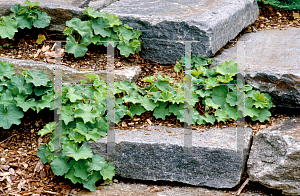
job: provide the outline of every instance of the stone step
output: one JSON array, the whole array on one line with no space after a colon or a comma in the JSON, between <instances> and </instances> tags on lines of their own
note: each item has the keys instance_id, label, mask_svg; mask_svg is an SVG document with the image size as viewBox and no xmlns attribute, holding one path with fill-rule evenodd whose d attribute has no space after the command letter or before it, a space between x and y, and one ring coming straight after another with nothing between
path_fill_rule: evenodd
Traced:
<instances>
[{"instance_id":1,"label":"stone step","mask_svg":"<svg viewBox=\"0 0 300 196\"><path fill-rule=\"evenodd\" d=\"M300 28L289 28L285 30L271 29L273 30L258 31L255 33L250 33L242 35L237 41L240 41L240 45L238 44L231 48L223 50L223 51L213 57L214 63L212 67L214 67L225 61L234 61L238 63L239 69L244 77L246 82L262 92L268 93L271 95L273 104L277 107L296 108L300 109L300 39Z\"/></svg>"},{"instance_id":2,"label":"stone step","mask_svg":"<svg viewBox=\"0 0 300 196\"><path fill-rule=\"evenodd\" d=\"M59 65L59 69L61 70L62 74L62 83L66 84L75 83L81 83L80 80L89 80L84 75L91 73L98 75L102 80L107 81L107 77L115 77L115 81L126 81L135 82L141 71L141 68L138 66L132 66L124 68L119 69L114 71L114 74L105 70L91 71L82 70L82 71L62 65ZM39 61L30 60L14 59L10 58L0 57L0 61L6 61L12 64L17 75L21 75L23 71L30 70L32 71L35 70L43 72L48 76L50 80L54 82L54 70L58 65L43 62Z\"/></svg>"},{"instance_id":3,"label":"stone step","mask_svg":"<svg viewBox=\"0 0 300 196\"><path fill-rule=\"evenodd\" d=\"M82 13L84 7L91 7L99 11L105 11L111 14L116 14L122 21L135 29L140 29L142 32L141 38L144 43L142 46L141 56L146 59L162 64L172 64L184 55L184 44L174 42L178 40L197 41L193 46L192 56L200 54L204 57L209 57L213 55L220 49L230 40L236 37L244 28L253 23L258 16L259 12L256 0L242 0L238 1L224 0L215 1L207 0L200 2L196 0L180 1L124 0L110 0L94 1L82 0L78 1L72 0L54 0L50 3L45 0L39 0L41 10L46 12L52 18L50 26L45 29L58 32L57 36L62 36L62 31L64 30L65 22L75 17L79 18L83 20L84 15ZM0 16L6 16L10 14L10 7L16 3L24 4L23 0L14 0L12 1L0 0Z\"/></svg>"},{"instance_id":4,"label":"stone step","mask_svg":"<svg viewBox=\"0 0 300 196\"><path fill-rule=\"evenodd\" d=\"M192 130L192 134L188 143L191 144L191 151L185 151L185 132L183 128L175 128L160 126L149 126L136 131L115 129L115 153L108 154L106 148L108 141L108 136L100 139L96 142L89 142L88 145L92 148L93 152L102 156L111 163L115 165L116 174L126 178L158 181L156 180L175 181L198 186L205 186L219 188L233 188L238 184L244 171L246 162L250 149L252 137L252 129L248 128L236 128L210 129L203 132Z\"/></svg>"},{"instance_id":5,"label":"stone step","mask_svg":"<svg viewBox=\"0 0 300 196\"><path fill-rule=\"evenodd\" d=\"M233 39L246 27L254 22L257 18L259 14L258 4L256 0L241 0L237 1L227 0L185 0L187 1L173 0L158 1L150 0L120 0L108 6L101 10L114 14L119 17L122 22L127 24L135 29L140 29L142 33L141 37L144 43L140 53L143 58L148 59L161 64L173 64L178 59L185 55L185 46L181 43L175 43L179 40L192 41L198 41L193 44L192 55L196 56L199 54L204 57L210 57L223 47L229 40Z\"/></svg>"},{"instance_id":6,"label":"stone step","mask_svg":"<svg viewBox=\"0 0 300 196\"><path fill-rule=\"evenodd\" d=\"M274 127L259 131L253 138L253 143L247 164L249 179L253 182L258 182L269 188L281 190L284 195L300 195L300 124L300 116L297 118L292 118L282 122Z\"/></svg>"}]
</instances>

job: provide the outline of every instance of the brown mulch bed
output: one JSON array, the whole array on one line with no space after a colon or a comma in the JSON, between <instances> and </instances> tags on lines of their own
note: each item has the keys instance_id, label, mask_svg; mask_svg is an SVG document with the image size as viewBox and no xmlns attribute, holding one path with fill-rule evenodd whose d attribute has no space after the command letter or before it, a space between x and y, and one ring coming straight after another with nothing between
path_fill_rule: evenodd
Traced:
<instances>
[{"instance_id":1,"label":"brown mulch bed","mask_svg":"<svg viewBox=\"0 0 300 196\"><path fill-rule=\"evenodd\" d=\"M53 121L54 112L45 110L36 115L33 111L25 113L20 125L14 125L8 130L0 129L0 195L68 195L73 192L83 190L81 185L75 185L61 177L53 175L49 164L43 165L40 161L36 154L39 145L45 143L45 139L36 134L46 124ZM293 12L283 10L280 12L270 6L264 6L260 11L260 15L256 22L241 32L237 37L245 33L249 33L256 30L281 29L292 27L300 27L300 19L293 19ZM0 56L5 57L28 59L34 59L34 56L42 46L35 43L38 34L44 32L37 31L35 32L23 30L18 34L13 42L6 40L0 40L0 46L6 43L14 47L11 49L0 47ZM138 54L125 58L119 55L116 50L115 64L116 68L133 65L138 65L142 67L142 72L137 81L137 85L142 86L146 84L140 80L144 77L160 73L172 77L177 76L173 71L174 65L170 65L164 66L141 58ZM79 69L105 69L106 66L105 49L91 47L91 51L83 58L76 59L66 53L62 61L63 65ZM155 120L151 112L148 112L132 120L125 118L115 127L120 128L128 128L132 129L147 124L149 119L153 124L171 126L183 126L173 117L169 117L165 121L159 120ZM290 118L289 115L281 114L284 112L273 111L269 122L265 123L260 123L252 122L248 119L246 123L255 131L275 124L279 121ZM212 125L212 127L236 126L232 123L220 123ZM254 188L253 182L248 185L245 189L250 190ZM223 48L228 48L234 46L234 42L228 44ZM206 128L203 126L199 126L195 129L201 129ZM36 60L48 60L40 57ZM45 43L47 44L52 47L53 43ZM48 35L53 40L54 36ZM133 126L129 125L134 122Z\"/></svg>"}]
</instances>

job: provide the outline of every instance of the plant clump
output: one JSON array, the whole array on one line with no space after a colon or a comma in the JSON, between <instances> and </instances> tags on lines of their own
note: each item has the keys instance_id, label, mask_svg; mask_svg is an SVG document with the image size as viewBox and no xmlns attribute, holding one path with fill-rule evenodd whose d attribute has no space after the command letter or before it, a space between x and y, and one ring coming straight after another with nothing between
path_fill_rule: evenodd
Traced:
<instances>
[{"instance_id":1,"label":"plant clump","mask_svg":"<svg viewBox=\"0 0 300 196\"><path fill-rule=\"evenodd\" d=\"M64 30L64 34L68 36L67 41L65 48L68 53L72 53L76 57L83 57L88 50L87 46L92 43L95 45L104 45L106 48L112 41L111 45L116 46L120 50L120 54L127 57L131 54L135 54L135 52L139 52L141 49L141 41L140 39L141 31L138 30L134 31L132 27L130 27L125 23L123 27L121 20L113 14L109 14L105 12L101 12L95 11L89 7L85 7L83 14L87 15L90 19L86 21L82 21L78 18L74 18L66 22L66 26L67 26Z\"/></svg>"},{"instance_id":2,"label":"plant clump","mask_svg":"<svg viewBox=\"0 0 300 196\"><path fill-rule=\"evenodd\" d=\"M32 29L32 27L39 28L43 28L47 26L49 26L51 18L52 17L48 16L46 12L42 12L38 9L36 7L38 6L39 2L31 2L27 0L24 3L28 5L26 6L21 6L20 4L16 4L9 9L14 13L9 14L11 15L9 16L3 17L3 15L0 19L0 37L4 39L4 38L13 39L16 32L18 32L18 28L22 29L29 28L27 29Z\"/></svg>"}]
</instances>

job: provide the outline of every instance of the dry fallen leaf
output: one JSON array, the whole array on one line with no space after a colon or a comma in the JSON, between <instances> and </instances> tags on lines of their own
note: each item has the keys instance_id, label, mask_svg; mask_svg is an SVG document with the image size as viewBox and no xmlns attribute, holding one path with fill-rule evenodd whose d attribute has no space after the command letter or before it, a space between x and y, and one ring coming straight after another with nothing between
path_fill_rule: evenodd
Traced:
<instances>
[{"instance_id":1,"label":"dry fallen leaf","mask_svg":"<svg viewBox=\"0 0 300 196\"><path fill-rule=\"evenodd\" d=\"M9 176L11 174L8 172L0 172L0 176Z\"/></svg>"},{"instance_id":2,"label":"dry fallen leaf","mask_svg":"<svg viewBox=\"0 0 300 196\"><path fill-rule=\"evenodd\" d=\"M145 120L147 121L150 126L152 123L150 120L150 119Z\"/></svg>"},{"instance_id":3,"label":"dry fallen leaf","mask_svg":"<svg viewBox=\"0 0 300 196\"><path fill-rule=\"evenodd\" d=\"M42 52L45 52L49 50L50 48L50 46L48 44L47 46L43 45L42 50L41 48Z\"/></svg>"},{"instance_id":4,"label":"dry fallen leaf","mask_svg":"<svg viewBox=\"0 0 300 196\"><path fill-rule=\"evenodd\" d=\"M40 49L39 48L34 56L34 58L37 58L42 50Z\"/></svg>"},{"instance_id":5,"label":"dry fallen leaf","mask_svg":"<svg viewBox=\"0 0 300 196\"><path fill-rule=\"evenodd\" d=\"M122 127L127 127L127 126L126 122L122 122Z\"/></svg>"},{"instance_id":6,"label":"dry fallen leaf","mask_svg":"<svg viewBox=\"0 0 300 196\"><path fill-rule=\"evenodd\" d=\"M28 166L28 164L27 163L23 163L24 168L26 169Z\"/></svg>"},{"instance_id":7,"label":"dry fallen leaf","mask_svg":"<svg viewBox=\"0 0 300 196\"><path fill-rule=\"evenodd\" d=\"M300 14L299 13L295 13L293 10L293 15L294 19L300 19Z\"/></svg>"},{"instance_id":8,"label":"dry fallen leaf","mask_svg":"<svg viewBox=\"0 0 300 196\"><path fill-rule=\"evenodd\" d=\"M36 172L40 172L42 170L44 166L41 161L38 161L34 170L34 175L35 173Z\"/></svg>"},{"instance_id":9,"label":"dry fallen leaf","mask_svg":"<svg viewBox=\"0 0 300 196\"><path fill-rule=\"evenodd\" d=\"M54 50L56 45L56 44L55 42L51 49L52 50Z\"/></svg>"},{"instance_id":10,"label":"dry fallen leaf","mask_svg":"<svg viewBox=\"0 0 300 196\"><path fill-rule=\"evenodd\" d=\"M12 182L9 176L6 176L7 184L7 188L10 193L11 190L11 186Z\"/></svg>"},{"instance_id":11,"label":"dry fallen leaf","mask_svg":"<svg viewBox=\"0 0 300 196\"><path fill-rule=\"evenodd\" d=\"M19 183L17 187L18 187L19 191L21 191L23 185L25 184L26 180L22 178Z\"/></svg>"},{"instance_id":12,"label":"dry fallen leaf","mask_svg":"<svg viewBox=\"0 0 300 196\"><path fill-rule=\"evenodd\" d=\"M40 146L43 141L43 138L41 137L39 137L38 142L38 146Z\"/></svg>"},{"instance_id":13,"label":"dry fallen leaf","mask_svg":"<svg viewBox=\"0 0 300 196\"><path fill-rule=\"evenodd\" d=\"M44 53L46 57L50 57L55 58L55 52L54 51L50 52L47 51Z\"/></svg>"},{"instance_id":14,"label":"dry fallen leaf","mask_svg":"<svg viewBox=\"0 0 300 196\"><path fill-rule=\"evenodd\" d=\"M54 64L55 63L55 59L52 59L48 57L47 59L46 57L46 61L49 63Z\"/></svg>"},{"instance_id":15,"label":"dry fallen leaf","mask_svg":"<svg viewBox=\"0 0 300 196\"><path fill-rule=\"evenodd\" d=\"M11 167L8 165L0 165L0 169L7 170Z\"/></svg>"},{"instance_id":16,"label":"dry fallen leaf","mask_svg":"<svg viewBox=\"0 0 300 196\"><path fill-rule=\"evenodd\" d=\"M121 136L122 135L127 135L124 133L119 133L121 134L117 134Z\"/></svg>"}]
</instances>

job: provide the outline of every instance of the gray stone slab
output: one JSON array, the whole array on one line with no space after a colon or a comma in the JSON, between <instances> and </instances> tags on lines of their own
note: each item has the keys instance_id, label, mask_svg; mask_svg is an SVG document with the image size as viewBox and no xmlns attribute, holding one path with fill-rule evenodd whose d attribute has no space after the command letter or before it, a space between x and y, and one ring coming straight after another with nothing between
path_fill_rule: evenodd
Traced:
<instances>
[{"instance_id":1,"label":"gray stone slab","mask_svg":"<svg viewBox=\"0 0 300 196\"><path fill-rule=\"evenodd\" d=\"M240 37L238 41L243 41L245 45L238 54L238 47L237 43L233 48L226 49L219 54L213 57L214 63L212 67L214 67L222 62L232 60L238 63L246 82L254 86L254 87L262 92L266 92L270 94L274 105L278 107L300 108L300 32L300 28L289 28L286 30L278 30L274 29L272 30L258 31L255 33L246 34ZM242 55L244 54L244 62L239 62L242 58L237 54Z\"/></svg>"},{"instance_id":2,"label":"gray stone slab","mask_svg":"<svg viewBox=\"0 0 300 196\"><path fill-rule=\"evenodd\" d=\"M126 81L135 82L137 78L141 71L141 67L137 66L126 67L121 69L115 70L115 75L104 70L94 71L79 71L75 69L62 65L59 66L62 72L62 83L80 83L80 80L89 80L83 75L90 73L98 75L102 80L107 81L107 73L111 77L115 77L115 81ZM0 57L0 61L6 61L14 65L14 69L16 74L21 75L23 71L30 70L35 70L43 72L48 76L50 80L54 82L54 69L57 65L39 61L29 60L15 59Z\"/></svg>"},{"instance_id":3,"label":"gray stone slab","mask_svg":"<svg viewBox=\"0 0 300 196\"><path fill-rule=\"evenodd\" d=\"M113 3L117 1L120 1L118 0L94 0L89 2L87 7L92 7L94 10L99 11L104 8Z\"/></svg>"},{"instance_id":4,"label":"gray stone slab","mask_svg":"<svg viewBox=\"0 0 300 196\"><path fill-rule=\"evenodd\" d=\"M260 131L254 136L249 159L247 163L248 169L249 179L254 182L258 182L263 185L269 188L281 190L284 195L300 195L300 118L292 118L294 119L289 119L271 128L268 128Z\"/></svg>"},{"instance_id":5,"label":"gray stone slab","mask_svg":"<svg viewBox=\"0 0 300 196\"><path fill-rule=\"evenodd\" d=\"M135 29L140 29L142 33L141 37L144 43L142 46L141 56L161 64L172 64L185 55L184 44L174 42L177 40L183 40L190 41L194 40L202 42L192 43L192 55L196 55L200 54L204 57L209 57L213 55L220 49L230 40L236 37L244 28L253 23L259 14L259 10L256 0L189 0L185 1L177 0L121 0L112 4L101 10L118 16L122 21Z\"/></svg>"},{"instance_id":6,"label":"gray stone slab","mask_svg":"<svg viewBox=\"0 0 300 196\"><path fill-rule=\"evenodd\" d=\"M245 165L250 146L252 135L252 129L249 128L238 130L245 135L238 142L244 145L237 150L236 128L214 129L210 129L203 132L195 132L193 129L192 138L192 150L190 154L184 151L184 129L180 128L172 128L160 126L150 126L136 131L122 130L115 129L115 147L116 153L108 155L106 151L107 137L102 138L95 142L89 142L88 144L92 149L94 153L99 154L103 156L116 167L116 174L126 178L146 180L161 180L182 182L193 185L220 188L232 188L239 183L244 170ZM151 128L152 130L148 132L147 128Z\"/></svg>"}]
</instances>

